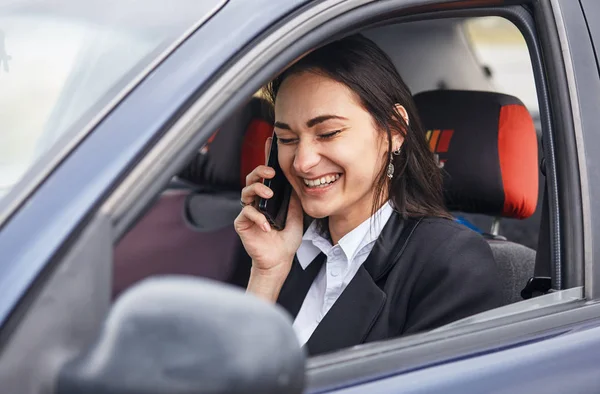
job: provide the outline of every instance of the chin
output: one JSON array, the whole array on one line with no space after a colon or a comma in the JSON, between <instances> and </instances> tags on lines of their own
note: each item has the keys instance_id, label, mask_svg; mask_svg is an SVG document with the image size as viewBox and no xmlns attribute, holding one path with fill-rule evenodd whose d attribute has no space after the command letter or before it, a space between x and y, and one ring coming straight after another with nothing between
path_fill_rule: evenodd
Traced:
<instances>
[{"instance_id":1,"label":"chin","mask_svg":"<svg viewBox=\"0 0 600 394\"><path fill-rule=\"evenodd\" d=\"M314 203L310 204L302 204L303 210L306 214L312 218L316 219L320 219L325 218L331 215L333 211L328 207L323 204Z\"/></svg>"}]
</instances>

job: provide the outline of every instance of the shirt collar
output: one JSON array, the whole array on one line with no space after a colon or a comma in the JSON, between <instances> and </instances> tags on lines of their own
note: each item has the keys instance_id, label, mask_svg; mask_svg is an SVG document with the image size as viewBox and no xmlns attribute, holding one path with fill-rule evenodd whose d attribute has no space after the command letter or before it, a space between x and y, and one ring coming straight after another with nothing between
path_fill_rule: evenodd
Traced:
<instances>
[{"instance_id":1,"label":"shirt collar","mask_svg":"<svg viewBox=\"0 0 600 394\"><path fill-rule=\"evenodd\" d=\"M372 216L340 239L339 246L344 252L348 261L352 261L359 252L366 246L376 241L385 225L393 213L393 209L389 201L387 202ZM315 258L322 252L327 255L329 251L333 248L329 240L320 235L317 230L316 221L313 221L304 234L302 240L301 244L296 254L299 262L302 268L306 269Z\"/></svg>"}]
</instances>

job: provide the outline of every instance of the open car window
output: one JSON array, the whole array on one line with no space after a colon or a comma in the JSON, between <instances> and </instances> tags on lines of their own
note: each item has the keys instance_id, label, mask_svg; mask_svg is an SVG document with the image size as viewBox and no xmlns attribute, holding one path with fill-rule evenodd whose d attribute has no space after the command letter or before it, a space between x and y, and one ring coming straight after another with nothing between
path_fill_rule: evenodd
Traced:
<instances>
[{"instance_id":1,"label":"open car window","mask_svg":"<svg viewBox=\"0 0 600 394\"><path fill-rule=\"evenodd\" d=\"M247 171L253 167L247 165L249 147L254 150L253 166L264 163L262 144L272 130L267 124L261 132L259 123L268 122L255 102L264 100L263 94L255 94L251 101L229 117L210 137L208 143L188 166L201 162L202 180L195 191L193 186L175 193L164 193L120 242L115 253L116 294L152 273L167 274L173 271L214 278L224 282L244 286L247 281L250 261L242 259L243 249L233 229L233 220L239 211L239 194ZM511 95L516 102L522 101L530 117L537 119L537 95L531 61L524 38L515 25L500 17L484 18L475 17L422 21L388 25L366 30L364 34L384 49L416 96L428 92L451 91L475 91ZM539 189L530 202L534 214L521 218L499 218L489 214L454 212L456 219L483 234L489 242L501 267L502 282L507 283L510 305L464 319L439 330L449 329L493 320L550 305L568 303L581 297L581 288L536 300L524 301L520 294L528 279L534 275L535 253L540 225L541 197L544 185L542 175L538 173L538 151L533 147L526 159L532 166ZM170 239L170 255L178 258L166 260L152 249L165 254L165 245L158 246L158 237L163 241ZM466 119L477 114L464 107L458 116ZM513 63L506 62L506 52L519 54ZM152 231L159 226L170 229L165 236ZM224 180L229 178L235 181L223 189ZM516 85L509 75L520 75ZM191 217L200 218L203 224L193 223ZM197 263L191 256L204 256ZM456 146L465 156L470 152ZM433 129L427 132L432 136L437 132ZM500 35L492 41L489 35ZM228 177L222 177L224 167ZM490 146L495 144L493 139L488 141ZM404 37L400 42L393 37ZM402 55L411 52L410 58ZM494 229L493 223L501 223ZM490 64L495 66L489 73Z\"/></svg>"}]
</instances>

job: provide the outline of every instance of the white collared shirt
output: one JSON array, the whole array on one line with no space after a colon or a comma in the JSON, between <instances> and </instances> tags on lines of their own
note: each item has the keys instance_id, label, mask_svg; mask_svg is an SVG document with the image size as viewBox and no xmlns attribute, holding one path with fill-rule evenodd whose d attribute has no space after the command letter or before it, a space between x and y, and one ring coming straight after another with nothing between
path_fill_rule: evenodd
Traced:
<instances>
[{"instance_id":1,"label":"white collared shirt","mask_svg":"<svg viewBox=\"0 0 600 394\"><path fill-rule=\"evenodd\" d=\"M296 254L301 267L305 270L316 257L322 252L326 255L327 260L311 285L293 325L301 345L304 346L322 319L345 289L367 258L382 230L394 211L389 202L384 205L371 217L340 239L337 245L332 246L330 241L320 235L316 230L316 222L312 223L304 234L301 245Z\"/></svg>"}]
</instances>

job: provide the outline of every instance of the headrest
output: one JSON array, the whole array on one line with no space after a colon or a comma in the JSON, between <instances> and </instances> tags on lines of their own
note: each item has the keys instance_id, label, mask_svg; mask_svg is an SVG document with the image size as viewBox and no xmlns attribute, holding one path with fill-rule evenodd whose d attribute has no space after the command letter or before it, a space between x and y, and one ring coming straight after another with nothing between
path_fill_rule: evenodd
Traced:
<instances>
[{"instance_id":1,"label":"headrest","mask_svg":"<svg viewBox=\"0 0 600 394\"><path fill-rule=\"evenodd\" d=\"M239 191L245 184L246 175L257 166L265 163L265 152L264 147L266 139L273 133L272 123L269 119L269 104L261 98L253 97L248 103L233 113L209 139L194 158L192 162L179 176L205 189L220 192Z\"/></svg>"},{"instance_id":2,"label":"headrest","mask_svg":"<svg viewBox=\"0 0 600 394\"><path fill-rule=\"evenodd\" d=\"M536 131L532 118L523 103L517 98L499 93L468 91L438 90L416 94L414 98L431 148L438 160L444 176L444 196L448 210L522 219L529 217L535 212L538 199L538 152Z\"/></svg>"}]
</instances>

